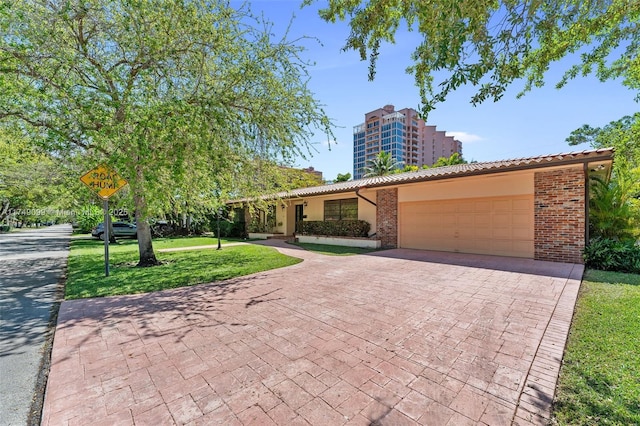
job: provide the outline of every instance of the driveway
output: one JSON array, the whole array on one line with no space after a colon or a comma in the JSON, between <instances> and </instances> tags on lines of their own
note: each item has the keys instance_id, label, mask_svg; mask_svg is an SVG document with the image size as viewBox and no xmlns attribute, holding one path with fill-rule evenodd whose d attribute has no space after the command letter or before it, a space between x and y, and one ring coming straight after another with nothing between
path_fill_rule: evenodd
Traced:
<instances>
[{"instance_id":1,"label":"driveway","mask_svg":"<svg viewBox=\"0 0 640 426\"><path fill-rule=\"evenodd\" d=\"M408 250L388 250L369 255L339 257L318 255L276 242L268 242L285 253L306 259L297 265L224 282L141 295L64 302L61 306L45 403L43 425L87 424L96 425L216 424L233 425L387 425L544 424L549 417L552 397L582 273L583 266L518 259Z\"/></svg>"}]
</instances>

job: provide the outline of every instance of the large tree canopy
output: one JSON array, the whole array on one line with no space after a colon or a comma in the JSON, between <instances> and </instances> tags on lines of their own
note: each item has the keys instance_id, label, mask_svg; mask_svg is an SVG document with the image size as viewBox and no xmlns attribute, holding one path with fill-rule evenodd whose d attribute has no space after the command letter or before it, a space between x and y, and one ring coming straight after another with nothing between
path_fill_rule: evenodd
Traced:
<instances>
[{"instance_id":1,"label":"large tree canopy","mask_svg":"<svg viewBox=\"0 0 640 426\"><path fill-rule=\"evenodd\" d=\"M272 41L270 25L254 18L246 8L234 9L227 2L215 0L22 0L0 0L0 119L16 121L43 141L44 147L60 156L78 152L115 168L129 183L139 233L140 265L156 264L147 217L171 205L216 207L228 196L246 195L275 187L286 189L288 181L278 182L275 162L283 163L305 152L306 142L316 127L329 132L329 121L307 86L306 64L298 58L302 48L286 39Z\"/></svg>"},{"instance_id":2,"label":"large tree canopy","mask_svg":"<svg viewBox=\"0 0 640 426\"><path fill-rule=\"evenodd\" d=\"M552 63L572 53L581 53L579 62L567 70L558 86L564 85L570 78L594 72L601 80L622 77L625 84L634 90L640 89L640 2L624 0L373 0L364 2L360 0L329 0L328 6L320 11L321 18L331 22L349 18L351 30L344 49L358 51L362 59L370 62L369 78L374 79L377 59L382 43L394 43L396 32L406 24L409 30L418 31L423 39L412 54L413 64L406 70L414 75L420 91L424 115L433 109L435 104L443 101L450 92L467 83L477 86L477 91L471 100L474 105L489 99L499 100L509 84L518 79L524 79L526 83L523 93L544 83L544 74ZM435 81L435 74L445 76L441 81Z\"/></svg>"},{"instance_id":3,"label":"large tree canopy","mask_svg":"<svg viewBox=\"0 0 640 426\"><path fill-rule=\"evenodd\" d=\"M89 166L83 162L84 157L62 157L52 155L41 148L33 141L25 138L20 129L0 125L0 223L11 220L22 224L53 221L72 222L82 215L87 206L100 203L79 180L78 176L84 173ZM121 207L112 202L112 208ZM114 197L119 201L119 197Z\"/></svg>"},{"instance_id":4,"label":"large tree canopy","mask_svg":"<svg viewBox=\"0 0 640 426\"><path fill-rule=\"evenodd\" d=\"M614 166L617 168L627 168L632 169L640 167L640 113L636 113L632 116L626 116L618 120L613 121L602 127L593 127L589 125L585 125L578 129L574 130L566 140L571 145L576 145L584 143L588 143L593 147L597 149L611 147L615 148L615 161Z\"/></svg>"},{"instance_id":5,"label":"large tree canopy","mask_svg":"<svg viewBox=\"0 0 640 426\"><path fill-rule=\"evenodd\" d=\"M45 210L53 210L61 205L55 203L61 201L61 194L64 190L63 186L64 176L56 165L55 159L31 146L19 133L6 128L0 127L0 151L2 158L0 162L0 223L10 219L20 222L39 221L43 222L49 218Z\"/></svg>"},{"instance_id":6,"label":"large tree canopy","mask_svg":"<svg viewBox=\"0 0 640 426\"><path fill-rule=\"evenodd\" d=\"M613 121L602 127L593 127L589 125L585 125L571 133L567 140L570 145L588 143L595 148L602 148L613 147L615 151L615 158L613 172L610 180L596 175L592 176L592 182L590 204L590 224L592 235L607 238L617 238L621 239L630 238L635 241L640 234L640 113L636 113L632 116L626 116L619 120Z\"/></svg>"}]
</instances>

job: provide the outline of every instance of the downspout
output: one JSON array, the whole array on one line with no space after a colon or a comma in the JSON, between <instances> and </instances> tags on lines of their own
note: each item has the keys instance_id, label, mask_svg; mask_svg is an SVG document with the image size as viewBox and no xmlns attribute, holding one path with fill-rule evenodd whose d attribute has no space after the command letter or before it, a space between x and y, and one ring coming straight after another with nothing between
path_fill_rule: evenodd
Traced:
<instances>
[{"instance_id":1,"label":"downspout","mask_svg":"<svg viewBox=\"0 0 640 426\"><path fill-rule=\"evenodd\" d=\"M369 199L360 194L359 192L361 188L357 188L355 192L356 195L360 198L361 198L376 207L378 205ZM366 190L366 187L365 188Z\"/></svg>"},{"instance_id":2,"label":"downspout","mask_svg":"<svg viewBox=\"0 0 640 426\"><path fill-rule=\"evenodd\" d=\"M583 165L584 174L585 182L585 207L584 205L585 211L585 246L589 244L589 238L590 240L589 231L589 206L590 198L589 200L590 195L589 186L590 182L589 181L589 169L588 164L586 161Z\"/></svg>"}]
</instances>

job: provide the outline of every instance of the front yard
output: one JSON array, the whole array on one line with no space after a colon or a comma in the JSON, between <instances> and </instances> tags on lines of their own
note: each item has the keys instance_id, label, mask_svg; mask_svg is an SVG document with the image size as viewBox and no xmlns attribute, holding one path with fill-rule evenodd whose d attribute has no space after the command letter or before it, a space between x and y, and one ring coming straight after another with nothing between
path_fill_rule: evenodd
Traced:
<instances>
[{"instance_id":1,"label":"front yard","mask_svg":"<svg viewBox=\"0 0 640 426\"><path fill-rule=\"evenodd\" d=\"M640 275L589 270L585 275L578 301L560 375L556 398L554 415L559 425L640 425Z\"/></svg>"},{"instance_id":2,"label":"front yard","mask_svg":"<svg viewBox=\"0 0 640 426\"><path fill-rule=\"evenodd\" d=\"M163 265L149 268L135 268L138 258L137 240L119 240L118 244L110 246L110 277L104 277L104 246L102 241L81 239L72 241L68 267L68 275L65 297L71 299L142 293L222 280L287 266L298 263L302 260L280 254L273 248L248 244L225 247L219 251L214 248L160 253L159 249L209 245L215 246L218 241L214 238L166 238L153 241L156 255Z\"/></svg>"}]
</instances>

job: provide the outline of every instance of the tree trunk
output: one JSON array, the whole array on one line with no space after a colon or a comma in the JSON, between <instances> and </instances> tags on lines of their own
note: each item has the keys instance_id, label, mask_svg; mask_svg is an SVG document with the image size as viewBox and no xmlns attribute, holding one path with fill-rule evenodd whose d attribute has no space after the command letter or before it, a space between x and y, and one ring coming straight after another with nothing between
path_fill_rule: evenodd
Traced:
<instances>
[{"instance_id":1,"label":"tree trunk","mask_svg":"<svg viewBox=\"0 0 640 426\"><path fill-rule=\"evenodd\" d=\"M151 229L144 215L146 208L146 200L143 194L134 192L135 216L136 220L138 244L139 250L139 260L138 267L142 267L155 266L161 264L156 258L152 244Z\"/></svg>"}]
</instances>

